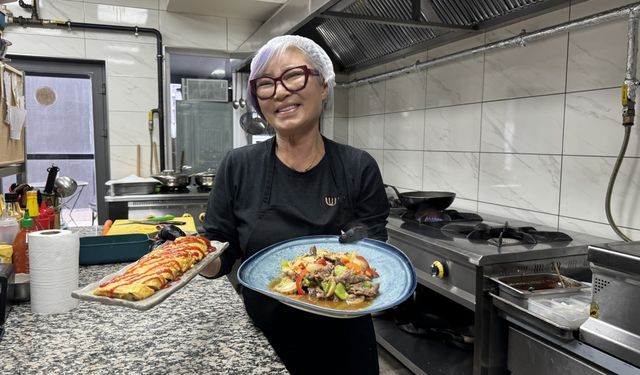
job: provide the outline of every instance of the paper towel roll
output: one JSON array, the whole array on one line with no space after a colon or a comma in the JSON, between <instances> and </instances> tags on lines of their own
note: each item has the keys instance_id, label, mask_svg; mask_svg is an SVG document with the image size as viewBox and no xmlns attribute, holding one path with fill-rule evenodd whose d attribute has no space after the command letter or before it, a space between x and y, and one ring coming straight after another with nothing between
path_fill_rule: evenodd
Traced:
<instances>
[{"instance_id":1,"label":"paper towel roll","mask_svg":"<svg viewBox=\"0 0 640 375\"><path fill-rule=\"evenodd\" d=\"M71 297L71 292L78 288L79 265L79 238L77 234L67 230L45 230L28 234L28 242L30 269L30 283L31 309L33 313L51 314L66 312L78 306L78 300Z\"/></svg>"}]
</instances>

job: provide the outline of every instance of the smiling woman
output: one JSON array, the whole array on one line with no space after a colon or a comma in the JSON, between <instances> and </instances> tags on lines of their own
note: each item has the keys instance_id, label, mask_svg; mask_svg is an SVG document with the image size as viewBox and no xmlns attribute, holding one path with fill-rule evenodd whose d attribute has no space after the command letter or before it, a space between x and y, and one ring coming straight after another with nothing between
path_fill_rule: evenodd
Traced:
<instances>
[{"instance_id":1,"label":"smiling woman","mask_svg":"<svg viewBox=\"0 0 640 375\"><path fill-rule=\"evenodd\" d=\"M260 49L252 61L248 87L248 100L257 113L275 130L275 136L265 142L232 150L223 161L218 172L205 217L204 228L209 239L230 242L229 251L200 274L209 277L217 277L228 273L237 257L244 261L261 250L279 242L308 235L338 235L358 223L366 227L370 238L386 241L386 224L389 208L379 169L374 159L366 152L325 139L320 132L321 113L332 101L335 76L332 63L327 54L314 41L298 36L281 36L273 39ZM292 374L378 374L378 362L375 337L371 316L367 314L349 319L341 319L291 307L279 302L277 298L244 287L242 291L248 314L265 335ZM309 367L309 347L298 342L302 326L312 336L313 347L330 349L334 353L342 353L337 371L333 361L316 361ZM273 254L273 248L264 251Z\"/></svg>"}]
</instances>

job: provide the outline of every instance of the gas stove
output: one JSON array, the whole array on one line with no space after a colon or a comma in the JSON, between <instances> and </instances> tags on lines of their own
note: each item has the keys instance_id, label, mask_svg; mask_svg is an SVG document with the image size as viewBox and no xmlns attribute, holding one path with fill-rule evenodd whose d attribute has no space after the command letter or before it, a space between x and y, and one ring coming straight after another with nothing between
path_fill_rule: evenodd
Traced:
<instances>
[{"instance_id":1,"label":"gas stove","mask_svg":"<svg viewBox=\"0 0 640 375\"><path fill-rule=\"evenodd\" d=\"M474 310L476 290L476 274L479 268L500 267L495 265L517 263L522 266L512 272L543 272L549 267L544 260L550 258L580 256L584 258L584 266L588 268L586 257L588 245L603 243L608 240L581 233L569 232L558 232L542 226L516 220L510 220L490 215L462 212L454 210L445 210L442 215L446 220L432 221L417 219L411 213L396 211L389 216L387 228L390 243L404 251L411 260L416 270L419 282L446 295L469 308ZM511 271L504 269L499 272L507 273ZM528 261L530 266L521 265Z\"/></svg>"}]
</instances>

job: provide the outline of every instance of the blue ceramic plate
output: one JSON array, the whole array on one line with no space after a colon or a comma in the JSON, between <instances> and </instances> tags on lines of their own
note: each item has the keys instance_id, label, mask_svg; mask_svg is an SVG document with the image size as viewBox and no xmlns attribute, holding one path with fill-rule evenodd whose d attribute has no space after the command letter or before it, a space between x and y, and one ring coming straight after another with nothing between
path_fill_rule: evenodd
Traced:
<instances>
[{"instance_id":1,"label":"blue ceramic plate","mask_svg":"<svg viewBox=\"0 0 640 375\"><path fill-rule=\"evenodd\" d=\"M278 243L268 247L255 254L244 262L238 270L238 280L244 286L271 297L296 308L317 314L340 318L351 318L384 310L397 305L406 299L414 292L416 285L416 278L414 269L408 257L401 251L395 247L381 241L366 239L350 244L340 244L337 236L306 236ZM366 258L371 267L376 269L380 276L372 281L380 283L379 294L368 307L357 310L340 310L323 307L288 297L269 289L268 284L281 273L281 262L285 260L289 261L300 255L307 253L312 245L335 252L348 252L355 251Z\"/></svg>"}]
</instances>

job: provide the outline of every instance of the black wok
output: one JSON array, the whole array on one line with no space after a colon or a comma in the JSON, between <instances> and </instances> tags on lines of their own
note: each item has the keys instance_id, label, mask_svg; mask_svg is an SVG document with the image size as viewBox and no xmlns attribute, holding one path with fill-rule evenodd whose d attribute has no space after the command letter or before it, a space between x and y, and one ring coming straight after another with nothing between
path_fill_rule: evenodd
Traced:
<instances>
[{"instance_id":1,"label":"black wok","mask_svg":"<svg viewBox=\"0 0 640 375\"><path fill-rule=\"evenodd\" d=\"M436 191L412 191L401 193L392 185L384 185L393 189L398 197L401 204L411 211L417 212L436 211L442 211L451 205L455 198L456 194L452 192Z\"/></svg>"}]
</instances>

